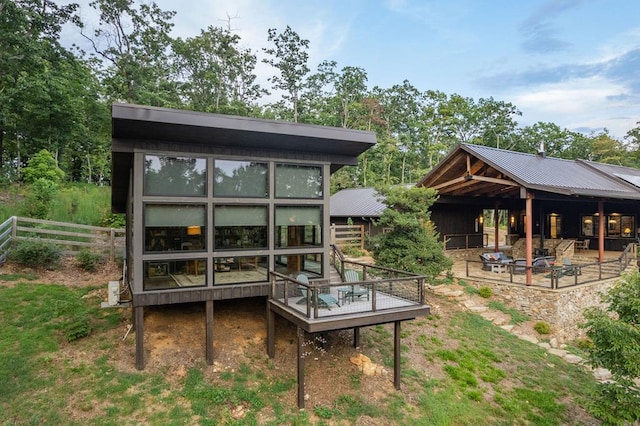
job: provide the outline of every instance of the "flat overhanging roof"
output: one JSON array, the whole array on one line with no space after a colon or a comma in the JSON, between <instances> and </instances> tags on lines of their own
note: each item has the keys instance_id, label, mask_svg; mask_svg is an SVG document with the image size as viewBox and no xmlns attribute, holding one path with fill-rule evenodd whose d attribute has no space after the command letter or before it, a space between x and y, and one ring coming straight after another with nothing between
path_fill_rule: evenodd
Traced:
<instances>
[{"instance_id":1,"label":"flat overhanging roof","mask_svg":"<svg viewBox=\"0 0 640 426\"><path fill-rule=\"evenodd\" d=\"M345 165L357 165L358 156L376 144L375 133L357 130L252 118L128 104L112 104L112 210L121 212L125 204L134 147L142 141L170 147L171 153L205 153L238 151L255 152L258 157L262 154L269 153L269 158L296 158L302 155L307 158L330 162L332 173Z\"/></svg>"}]
</instances>

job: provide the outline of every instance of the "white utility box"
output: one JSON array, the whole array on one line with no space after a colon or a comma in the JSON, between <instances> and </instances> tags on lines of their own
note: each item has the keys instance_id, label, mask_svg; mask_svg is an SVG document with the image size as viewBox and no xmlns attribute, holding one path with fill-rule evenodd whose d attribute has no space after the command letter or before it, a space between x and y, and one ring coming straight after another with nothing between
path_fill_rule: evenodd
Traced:
<instances>
[{"instance_id":1,"label":"white utility box","mask_svg":"<svg viewBox=\"0 0 640 426\"><path fill-rule=\"evenodd\" d=\"M108 305L110 306L114 306L118 304L119 303L119 299L120 289L119 281L110 281L108 284Z\"/></svg>"}]
</instances>

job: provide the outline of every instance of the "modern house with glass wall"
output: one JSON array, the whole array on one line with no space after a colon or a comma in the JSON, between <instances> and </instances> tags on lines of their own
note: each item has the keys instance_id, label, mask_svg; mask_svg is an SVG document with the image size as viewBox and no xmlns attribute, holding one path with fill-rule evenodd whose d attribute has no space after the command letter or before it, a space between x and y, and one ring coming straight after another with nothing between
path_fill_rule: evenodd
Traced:
<instances>
[{"instance_id":1,"label":"modern house with glass wall","mask_svg":"<svg viewBox=\"0 0 640 426\"><path fill-rule=\"evenodd\" d=\"M329 178L331 173L346 165L356 165L358 156L375 144L375 134L368 132L125 104L114 104L112 108L112 211L126 213L127 222L126 271L124 281L131 291L136 331L136 364L143 369L144 306L203 301L206 305L207 361L213 362L212 347L213 300L269 295L269 270L292 276L303 273L312 278L322 278L329 274Z\"/></svg>"}]
</instances>

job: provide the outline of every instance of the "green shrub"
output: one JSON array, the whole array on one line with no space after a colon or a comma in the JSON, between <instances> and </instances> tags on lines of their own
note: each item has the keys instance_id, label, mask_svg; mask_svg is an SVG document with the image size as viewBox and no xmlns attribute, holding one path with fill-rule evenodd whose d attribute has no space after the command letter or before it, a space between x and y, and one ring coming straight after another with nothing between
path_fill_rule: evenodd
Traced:
<instances>
[{"instance_id":1,"label":"green shrub","mask_svg":"<svg viewBox=\"0 0 640 426\"><path fill-rule=\"evenodd\" d=\"M492 292L491 288L487 287L481 287L478 291L478 293L481 297L486 298L487 298L491 297L492 293Z\"/></svg>"},{"instance_id":2,"label":"green shrub","mask_svg":"<svg viewBox=\"0 0 640 426\"><path fill-rule=\"evenodd\" d=\"M66 324L64 332L68 342L71 342L87 336L91 333L92 329L88 315L84 314L75 317Z\"/></svg>"},{"instance_id":3,"label":"green shrub","mask_svg":"<svg viewBox=\"0 0 640 426\"><path fill-rule=\"evenodd\" d=\"M99 264L104 263L104 258L101 254L92 252L86 249L80 251L76 257L76 261L79 267L85 270L90 272L94 272Z\"/></svg>"},{"instance_id":4,"label":"green shrub","mask_svg":"<svg viewBox=\"0 0 640 426\"><path fill-rule=\"evenodd\" d=\"M39 178L30 185L30 189L20 209L22 215L26 217L41 219L48 219L51 209L52 203L58 191L58 185L54 182L41 178Z\"/></svg>"},{"instance_id":5,"label":"green shrub","mask_svg":"<svg viewBox=\"0 0 640 426\"><path fill-rule=\"evenodd\" d=\"M594 344L592 340L588 338L583 338L575 341L575 343L576 347L582 350L589 350L594 349Z\"/></svg>"},{"instance_id":6,"label":"green shrub","mask_svg":"<svg viewBox=\"0 0 640 426\"><path fill-rule=\"evenodd\" d=\"M60 247L54 244L44 242L35 238L34 240L25 240L16 242L9 252L9 259L17 263L27 266L37 268L56 269L60 264L62 256L62 252Z\"/></svg>"},{"instance_id":7,"label":"green shrub","mask_svg":"<svg viewBox=\"0 0 640 426\"><path fill-rule=\"evenodd\" d=\"M538 321L534 326L534 330L540 334L543 335L550 334L551 330L551 326L546 322L542 321Z\"/></svg>"}]
</instances>

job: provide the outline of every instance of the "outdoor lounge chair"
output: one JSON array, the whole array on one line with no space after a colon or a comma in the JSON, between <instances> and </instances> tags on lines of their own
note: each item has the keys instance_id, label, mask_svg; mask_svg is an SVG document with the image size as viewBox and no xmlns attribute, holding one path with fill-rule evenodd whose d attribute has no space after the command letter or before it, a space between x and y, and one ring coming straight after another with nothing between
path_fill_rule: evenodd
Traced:
<instances>
[{"instance_id":1,"label":"outdoor lounge chair","mask_svg":"<svg viewBox=\"0 0 640 426\"><path fill-rule=\"evenodd\" d=\"M510 264L514 262L514 260L502 252L497 252L493 253L488 253L480 254L479 256L481 260L483 265L482 270L488 271L492 271L492 265L499 264L506 265Z\"/></svg>"},{"instance_id":2,"label":"outdoor lounge chair","mask_svg":"<svg viewBox=\"0 0 640 426\"><path fill-rule=\"evenodd\" d=\"M356 297L360 299L361 297L366 295L367 300L370 300L369 290L367 287L361 286L359 284L355 284L347 287L340 287L339 290L345 292L344 298L345 300L350 298L352 302ZM344 274L344 281L351 283L361 281L357 271L353 270L346 270Z\"/></svg>"},{"instance_id":3,"label":"outdoor lounge chair","mask_svg":"<svg viewBox=\"0 0 640 426\"><path fill-rule=\"evenodd\" d=\"M318 300L318 308L324 308L331 309L330 307L334 305L340 307L338 300L333 296L327 293L323 293L317 292ZM303 297L295 303L299 304L303 304L307 303L308 287L301 285L299 288ZM304 284L309 284L309 280L307 276L303 274L299 274L296 278L296 280ZM315 289L311 292L311 304L313 305L314 301L314 297Z\"/></svg>"}]
</instances>

